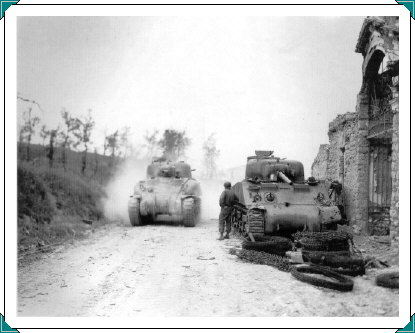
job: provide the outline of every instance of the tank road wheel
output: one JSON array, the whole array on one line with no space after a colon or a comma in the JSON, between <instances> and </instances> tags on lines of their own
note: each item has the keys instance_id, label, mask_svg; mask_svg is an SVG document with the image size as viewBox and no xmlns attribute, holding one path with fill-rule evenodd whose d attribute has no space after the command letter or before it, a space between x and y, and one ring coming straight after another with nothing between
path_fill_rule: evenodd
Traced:
<instances>
[{"instance_id":1,"label":"tank road wheel","mask_svg":"<svg viewBox=\"0 0 415 333\"><path fill-rule=\"evenodd\" d=\"M185 227L194 227L196 224L198 217L198 212L197 208L195 204L195 200L192 198L188 198L183 201L183 222Z\"/></svg>"},{"instance_id":2,"label":"tank road wheel","mask_svg":"<svg viewBox=\"0 0 415 333\"><path fill-rule=\"evenodd\" d=\"M239 236L246 237L247 235L246 229L245 227L247 218L246 214L240 213L236 216L236 220L234 224L234 229L235 233L241 235Z\"/></svg>"},{"instance_id":3,"label":"tank road wheel","mask_svg":"<svg viewBox=\"0 0 415 333\"><path fill-rule=\"evenodd\" d=\"M129 217L131 225L134 226L140 226L144 225L144 223L143 219L140 215L139 208L139 203L135 204L137 205L129 206L128 209Z\"/></svg>"}]
</instances>

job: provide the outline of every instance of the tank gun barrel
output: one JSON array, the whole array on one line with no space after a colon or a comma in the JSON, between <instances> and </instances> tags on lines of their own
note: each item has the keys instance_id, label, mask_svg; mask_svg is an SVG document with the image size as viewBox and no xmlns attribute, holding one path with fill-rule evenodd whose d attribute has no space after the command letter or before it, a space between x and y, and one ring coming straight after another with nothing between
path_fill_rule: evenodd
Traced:
<instances>
[{"instance_id":1,"label":"tank gun barrel","mask_svg":"<svg viewBox=\"0 0 415 333\"><path fill-rule=\"evenodd\" d=\"M292 183L292 182L283 172L279 171L277 173L278 178L282 180L284 182L291 185Z\"/></svg>"}]
</instances>

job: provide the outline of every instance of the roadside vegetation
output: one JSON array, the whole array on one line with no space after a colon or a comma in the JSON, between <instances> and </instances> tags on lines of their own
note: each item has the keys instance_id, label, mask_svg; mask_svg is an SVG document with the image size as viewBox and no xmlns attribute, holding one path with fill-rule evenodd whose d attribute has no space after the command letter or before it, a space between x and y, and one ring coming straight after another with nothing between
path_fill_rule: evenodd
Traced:
<instances>
[{"instance_id":1,"label":"roadside vegetation","mask_svg":"<svg viewBox=\"0 0 415 333\"><path fill-rule=\"evenodd\" d=\"M65 170L61 162L50 166L47 157L39 156L43 151L42 146L32 144L29 148L33 157L28 162L25 157L19 156L17 173L18 183L18 247L20 253L44 248L50 245L73 239L81 238L100 225L110 222L103 215L103 208L100 199L105 196L104 185L111 173L107 166L108 162L102 155L99 160L100 169L96 174L92 168L94 164L82 175L82 169L77 168L77 162L81 163L83 152L66 151L69 158ZM93 161L95 157L89 153L88 160Z\"/></svg>"}]
</instances>

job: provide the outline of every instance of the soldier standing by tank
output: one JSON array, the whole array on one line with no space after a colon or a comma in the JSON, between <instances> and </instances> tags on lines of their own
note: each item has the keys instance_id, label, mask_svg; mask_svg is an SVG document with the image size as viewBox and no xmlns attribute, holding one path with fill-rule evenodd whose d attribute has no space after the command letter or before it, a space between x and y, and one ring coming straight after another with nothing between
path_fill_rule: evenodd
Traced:
<instances>
[{"instance_id":1,"label":"soldier standing by tank","mask_svg":"<svg viewBox=\"0 0 415 333\"><path fill-rule=\"evenodd\" d=\"M221 195L219 200L219 204L221 208L221 211L219 217L219 230L220 236L217 240L229 239L229 234L231 230L231 216L233 209L234 204L239 202L238 198L231 189L231 182L224 182L224 190ZM225 224L226 226L226 236L222 236L225 230Z\"/></svg>"}]
</instances>

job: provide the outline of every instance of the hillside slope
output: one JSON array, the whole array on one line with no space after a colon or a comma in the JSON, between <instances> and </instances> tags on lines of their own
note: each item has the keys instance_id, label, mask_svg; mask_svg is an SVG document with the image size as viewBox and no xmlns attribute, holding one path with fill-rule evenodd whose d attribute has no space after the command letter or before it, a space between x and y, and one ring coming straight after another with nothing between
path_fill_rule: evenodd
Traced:
<instances>
[{"instance_id":1,"label":"hillside slope","mask_svg":"<svg viewBox=\"0 0 415 333\"><path fill-rule=\"evenodd\" d=\"M87 166L83 175L81 171L81 163L82 153L67 149L56 148L52 167L47 158L47 147L40 145L31 145L21 144L18 148L18 168L17 173L18 199L18 245L19 253L35 252L46 248L50 245L85 236L101 225L109 222L104 216L103 202L107 195L105 191L106 186L122 161L121 159L92 153L87 153ZM66 162L64 167L62 158L64 151L66 156Z\"/></svg>"}]
</instances>

